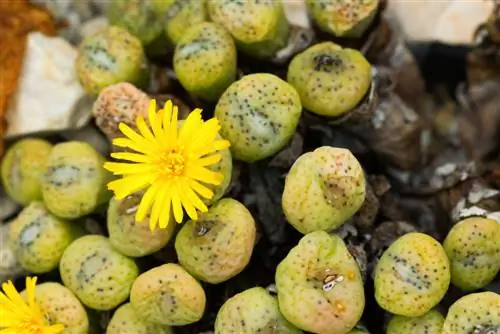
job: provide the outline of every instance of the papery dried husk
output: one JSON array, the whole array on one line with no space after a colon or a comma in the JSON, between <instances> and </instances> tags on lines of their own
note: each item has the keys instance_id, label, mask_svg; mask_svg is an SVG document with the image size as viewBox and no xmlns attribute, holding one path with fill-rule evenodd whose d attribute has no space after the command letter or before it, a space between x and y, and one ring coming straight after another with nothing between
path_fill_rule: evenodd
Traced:
<instances>
[{"instance_id":1,"label":"papery dried husk","mask_svg":"<svg viewBox=\"0 0 500 334\"><path fill-rule=\"evenodd\" d=\"M315 34L313 29L291 25L290 33L287 44L285 47L277 51L271 61L276 64L284 64L288 62L292 57L301 52L307 48L312 45L315 40Z\"/></svg>"}]
</instances>

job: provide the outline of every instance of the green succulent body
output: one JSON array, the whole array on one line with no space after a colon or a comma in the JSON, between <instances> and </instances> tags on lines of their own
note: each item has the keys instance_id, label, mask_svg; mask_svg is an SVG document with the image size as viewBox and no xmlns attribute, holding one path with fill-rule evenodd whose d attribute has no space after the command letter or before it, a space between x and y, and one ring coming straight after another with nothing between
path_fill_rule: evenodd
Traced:
<instances>
[{"instance_id":1,"label":"green succulent body","mask_svg":"<svg viewBox=\"0 0 500 334\"><path fill-rule=\"evenodd\" d=\"M173 62L176 75L184 88L194 95L203 99L210 101L216 101L227 88L236 78L237 59L236 48L231 36L222 28L213 23L207 22L202 22L188 29L179 41L175 49Z\"/></svg>"},{"instance_id":2,"label":"green succulent body","mask_svg":"<svg viewBox=\"0 0 500 334\"><path fill-rule=\"evenodd\" d=\"M215 111L215 115L221 124L221 135L231 143L231 152L234 158L248 162L260 160L272 156L287 145L291 139L299 122L302 111L299 96L293 87L276 76L265 73L246 75L241 79L231 84L218 101Z\"/></svg>"},{"instance_id":3,"label":"green succulent body","mask_svg":"<svg viewBox=\"0 0 500 334\"><path fill-rule=\"evenodd\" d=\"M349 150L340 148L324 146L300 156L293 164L285 180L285 186L282 198L282 206L287 220L295 229L304 234L314 231L321 230L330 231L341 225L357 212L364 202L366 191L366 183L363 169L358 161Z\"/></svg>"},{"instance_id":4,"label":"green succulent body","mask_svg":"<svg viewBox=\"0 0 500 334\"><path fill-rule=\"evenodd\" d=\"M358 105L366 95L370 87L372 79L371 66L362 53L356 50L342 47L331 42L324 42L312 46L295 56L288 66L287 81L298 91L303 106L313 113L323 116L336 117L343 115Z\"/></svg>"},{"instance_id":5,"label":"green succulent body","mask_svg":"<svg viewBox=\"0 0 500 334\"><path fill-rule=\"evenodd\" d=\"M116 307L122 303L129 297L129 293L133 282L138 275L138 268L135 262L117 251L111 244L106 237L98 235L87 235L76 240L66 249L61 259L59 269L63 283L68 288L87 306L96 310L110 310Z\"/></svg>"},{"instance_id":6,"label":"green succulent body","mask_svg":"<svg viewBox=\"0 0 500 334\"><path fill-rule=\"evenodd\" d=\"M143 321L136 313L130 303L126 303L118 308L111 319L106 330L106 334L173 334L173 330L168 326L155 324Z\"/></svg>"},{"instance_id":7,"label":"green succulent body","mask_svg":"<svg viewBox=\"0 0 500 334\"><path fill-rule=\"evenodd\" d=\"M28 205L31 201L42 200L41 179L43 175L45 162L52 148L51 144L45 140L33 138L28 138L20 140L11 146L7 151L1 163L1 173L3 186L8 196L16 202L24 206Z\"/></svg>"},{"instance_id":8,"label":"green succulent body","mask_svg":"<svg viewBox=\"0 0 500 334\"><path fill-rule=\"evenodd\" d=\"M112 178L111 174L103 168L104 161L104 157L86 142L72 141L56 144L47 158L44 175L42 179L42 187L43 201L50 212L59 217L67 219L75 219L93 212L98 206L107 203L112 194L106 189L106 185Z\"/></svg>"},{"instance_id":9,"label":"green succulent body","mask_svg":"<svg viewBox=\"0 0 500 334\"><path fill-rule=\"evenodd\" d=\"M215 172L221 173L223 177L222 182L218 185L208 185L206 186L212 190L214 194L210 200L203 199L206 205L211 205L215 203L226 194L229 188L232 179L233 163L232 155L229 148L220 151L217 153L221 154L221 160L215 164L206 167ZM218 133L217 138L218 140L223 139Z\"/></svg>"},{"instance_id":10,"label":"green succulent body","mask_svg":"<svg viewBox=\"0 0 500 334\"><path fill-rule=\"evenodd\" d=\"M285 319L280 313L276 297L271 296L264 288L256 287L241 292L230 298L223 304L218 313L215 324L215 334L229 334L233 333L250 334L264 333L268 334L272 333L277 334L300 334L302 332Z\"/></svg>"},{"instance_id":11,"label":"green succulent body","mask_svg":"<svg viewBox=\"0 0 500 334\"><path fill-rule=\"evenodd\" d=\"M497 221L489 219L475 217L466 219L453 226L443 244L445 250L450 260L451 268L451 283L465 291L472 291L483 287L490 283L495 277L500 269L500 225Z\"/></svg>"},{"instance_id":12,"label":"green succulent body","mask_svg":"<svg viewBox=\"0 0 500 334\"><path fill-rule=\"evenodd\" d=\"M278 266L275 277L280 310L287 320L302 330L317 333L345 334L352 330L361 318L365 304L365 300L363 282L358 265L341 238L335 235L330 235L323 231L316 231L305 235Z\"/></svg>"},{"instance_id":13,"label":"green succulent body","mask_svg":"<svg viewBox=\"0 0 500 334\"><path fill-rule=\"evenodd\" d=\"M412 232L404 235L397 239L383 254L375 268L375 297L379 305L385 310L394 314L409 317L416 317L421 316L428 312L441 301L450 284L450 264L443 247L434 239L430 236L422 233Z\"/></svg>"},{"instance_id":14,"label":"green succulent body","mask_svg":"<svg viewBox=\"0 0 500 334\"><path fill-rule=\"evenodd\" d=\"M380 0L306 0L306 6L309 13L315 23L324 31L338 37L353 38L357 38L361 37L373 21L376 15Z\"/></svg>"},{"instance_id":15,"label":"green succulent body","mask_svg":"<svg viewBox=\"0 0 500 334\"><path fill-rule=\"evenodd\" d=\"M200 320L205 310L206 298L205 293L199 282L195 279L185 270L179 265L170 263L152 269L142 274L137 278L132 286L130 298L130 302L138 316L145 321L170 326L178 326L190 324Z\"/></svg>"},{"instance_id":16,"label":"green succulent body","mask_svg":"<svg viewBox=\"0 0 500 334\"><path fill-rule=\"evenodd\" d=\"M148 63L140 40L125 29L115 26L110 27L85 38L80 45L78 49L78 54L75 65L78 77L85 91L89 94L94 95L98 95L101 90L106 87L121 82L129 82L141 88L146 88L149 78Z\"/></svg>"},{"instance_id":17,"label":"green succulent body","mask_svg":"<svg viewBox=\"0 0 500 334\"><path fill-rule=\"evenodd\" d=\"M35 201L28 205L9 226L9 239L17 260L24 269L37 274L49 272L57 268L64 251L74 239L84 234L83 228L73 223L65 221L54 216L47 211L42 202Z\"/></svg>"},{"instance_id":18,"label":"green succulent body","mask_svg":"<svg viewBox=\"0 0 500 334\"><path fill-rule=\"evenodd\" d=\"M444 321L444 317L436 310L432 310L421 316L415 317L393 316L389 322L387 327L386 334L423 334L421 333L430 334L440 334L443 326Z\"/></svg>"},{"instance_id":19,"label":"green succulent body","mask_svg":"<svg viewBox=\"0 0 500 334\"><path fill-rule=\"evenodd\" d=\"M228 1L208 1L208 12L211 20L227 29L235 39L237 47L243 52L251 56L258 58L269 58L274 56L276 52L285 47L287 44L290 31L290 26L285 16L282 3L280 1L266 0L230 0Z\"/></svg>"},{"instance_id":20,"label":"green succulent body","mask_svg":"<svg viewBox=\"0 0 500 334\"><path fill-rule=\"evenodd\" d=\"M246 267L250 260L255 242L256 230L254 219L244 205L233 199L227 198L220 200L204 213L195 221L191 220L185 223L177 235L175 245L180 264L192 275L201 280L214 284L225 281L241 272Z\"/></svg>"}]
</instances>

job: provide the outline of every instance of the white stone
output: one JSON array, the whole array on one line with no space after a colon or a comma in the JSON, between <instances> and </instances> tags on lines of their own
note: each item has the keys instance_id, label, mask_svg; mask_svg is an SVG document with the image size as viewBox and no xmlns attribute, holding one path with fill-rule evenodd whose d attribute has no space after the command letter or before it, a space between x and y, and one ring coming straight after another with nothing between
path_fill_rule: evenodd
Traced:
<instances>
[{"instance_id":1,"label":"white stone","mask_svg":"<svg viewBox=\"0 0 500 334\"><path fill-rule=\"evenodd\" d=\"M6 138L40 132L57 131L82 127L90 120L93 99L86 95L77 78L75 68L75 60L78 52L65 40L59 37L49 37L37 32L29 33L27 41L27 47L20 79L17 91L10 102L5 116L8 123Z\"/></svg>"}]
</instances>

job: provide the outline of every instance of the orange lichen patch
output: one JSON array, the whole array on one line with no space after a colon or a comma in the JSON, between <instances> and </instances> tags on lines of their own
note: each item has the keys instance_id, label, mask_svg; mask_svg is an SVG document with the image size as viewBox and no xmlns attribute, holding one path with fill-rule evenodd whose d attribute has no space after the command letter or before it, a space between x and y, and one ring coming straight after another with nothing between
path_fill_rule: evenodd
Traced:
<instances>
[{"instance_id":1,"label":"orange lichen patch","mask_svg":"<svg viewBox=\"0 0 500 334\"><path fill-rule=\"evenodd\" d=\"M3 137L6 127L4 117L10 98L16 91L22 67L25 52L27 35L33 31L39 31L47 35L52 36L56 36L56 25L54 19L48 11L41 7L31 4L26 0L2 0L0 3L0 103L0 158L3 153Z\"/></svg>"}]
</instances>

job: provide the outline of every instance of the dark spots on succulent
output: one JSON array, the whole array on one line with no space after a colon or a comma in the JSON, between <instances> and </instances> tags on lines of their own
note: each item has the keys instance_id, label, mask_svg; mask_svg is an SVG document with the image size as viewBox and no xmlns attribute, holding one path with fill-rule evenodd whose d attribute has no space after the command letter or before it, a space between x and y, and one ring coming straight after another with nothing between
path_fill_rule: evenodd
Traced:
<instances>
[{"instance_id":1,"label":"dark spots on succulent","mask_svg":"<svg viewBox=\"0 0 500 334\"><path fill-rule=\"evenodd\" d=\"M114 313L110 321L106 330L106 334L172 334L173 332L169 326L156 324L145 321L139 317L130 303L126 303L118 308Z\"/></svg>"},{"instance_id":2,"label":"dark spots on succulent","mask_svg":"<svg viewBox=\"0 0 500 334\"><path fill-rule=\"evenodd\" d=\"M315 56L314 57L315 64L314 69L316 71L331 72L336 68L340 67L342 64L342 59L337 55L333 56L328 54L320 54Z\"/></svg>"},{"instance_id":3,"label":"dark spots on succulent","mask_svg":"<svg viewBox=\"0 0 500 334\"><path fill-rule=\"evenodd\" d=\"M393 316L389 322L387 326L386 334L440 334L444 322L444 318L439 311L433 309L422 316L416 317Z\"/></svg>"}]
</instances>

